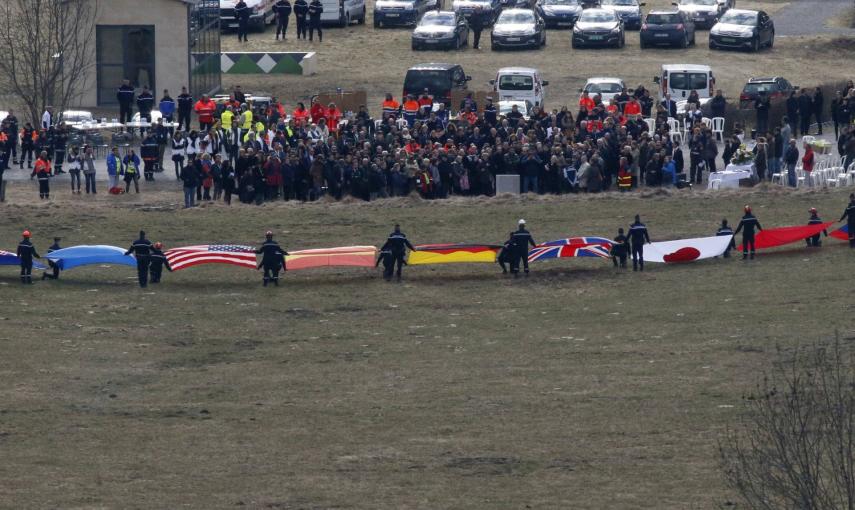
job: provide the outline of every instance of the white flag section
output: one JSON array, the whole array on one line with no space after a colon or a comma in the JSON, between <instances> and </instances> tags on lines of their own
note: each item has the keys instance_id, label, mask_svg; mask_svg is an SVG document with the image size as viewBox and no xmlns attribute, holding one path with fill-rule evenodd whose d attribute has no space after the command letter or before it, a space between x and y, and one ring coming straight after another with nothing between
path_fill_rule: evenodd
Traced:
<instances>
[{"instance_id":1,"label":"white flag section","mask_svg":"<svg viewBox=\"0 0 855 510\"><path fill-rule=\"evenodd\" d=\"M644 258L646 262L673 263L682 263L719 256L723 254L731 241L732 236L717 236L669 241L651 243L644 246Z\"/></svg>"}]
</instances>

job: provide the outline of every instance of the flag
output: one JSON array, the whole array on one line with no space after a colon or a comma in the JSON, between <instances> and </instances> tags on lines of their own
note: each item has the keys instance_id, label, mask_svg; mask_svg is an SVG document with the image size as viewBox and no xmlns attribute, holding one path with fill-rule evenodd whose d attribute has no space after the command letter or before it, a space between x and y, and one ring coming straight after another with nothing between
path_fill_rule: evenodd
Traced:
<instances>
[{"instance_id":1,"label":"flag","mask_svg":"<svg viewBox=\"0 0 855 510\"><path fill-rule=\"evenodd\" d=\"M322 267L338 266L371 267L375 265L377 252L377 248L373 246L353 246L332 248L303 250L290 252L286 257L286 265L288 270L295 270Z\"/></svg>"},{"instance_id":2,"label":"flag","mask_svg":"<svg viewBox=\"0 0 855 510\"><path fill-rule=\"evenodd\" d=\"M449 263L495 263L498 251L503 247L494 245L460 244L432 244L415 246L416 250L410 252L407 262L408 265L440 264Z\"/></svg>"},{"instance_id":3,"label":"flag","mask_svg":"<svg viewBox=\"0 0 855 510\"><path fill-rule=\"evenodd\" d=\"M672 263L683 263L720 256L725 252L732 239L732 235L722 236L716 236L650 243L643 246L643 254L646 262Z\"/></svg>"},{"instance_id":4,"label":"flag","mask_svg":"<svg viewBox=\"0 0 855 510\"><path fill-rule=\"evenodd\" d=\"M16 253L0 250L0 265L9 265L20 266L20 260ZM33 260L33 269L46 269L45 266Z\"/></svg>"},{"instance_id":5,"label":"flag","mask_svg":"<svg viewBox=\"0 0 855 510\"><path fill-rule=\"evenodd\" d=\"M125 255L126 250L116 246L96 245L80 245L54 251L46 255L46 258L52 261L62 270L68 270L79 266L101 264L112 264L125 265L133 267L137 265L135 258L129 255Z\"/></svg>"},{"instance_id":6,"label":"flag","mask_svg":"<svg viewBox=\"0 0 855 510\"><path fill-rule=\"evenodd\" d=\"M845 241L849 241L849 234L848 225L844 225L844 226L830 233L829 236Z\"/></svg>"},{"instance_id":7,"label":"flag","mask_svg":"<svg viewBox=\"0 0 855 510\"><path fill-rule=\"evenodd\" d=\"M820 224L784 227L769 229L765 229L755 234L755 243L756 249L762 249L780 246L800 241L812 236L820 233L835 222L827 222ZM738 252L742 250L742 244L737 248Z\"/></svg>"},{"instance_id":8,"label":"flag","mask_svg":"<svg viewBox=\"0 0 855 510\"><path fill-rule=\"evenodd\" d=\"M599 237L573 237L548 242L541 244L529 251L529 262L533 262L541 260L572 257L589 257L610 258L611 249L614 243L610 239Z\"/></svg>"},{"instance_id":9,"label":"flag","mask_svg":"<svg viewBox=\"0 0 855 510\"><path fill-rule=\"evenodd\" d=\"M248 246L224 244L213 244L174 248L166 251L164 254L170 266L174 271L198 265L215 263L236 265L253 269L257 268L254 248Z\"/></svg>"}]
</instances>

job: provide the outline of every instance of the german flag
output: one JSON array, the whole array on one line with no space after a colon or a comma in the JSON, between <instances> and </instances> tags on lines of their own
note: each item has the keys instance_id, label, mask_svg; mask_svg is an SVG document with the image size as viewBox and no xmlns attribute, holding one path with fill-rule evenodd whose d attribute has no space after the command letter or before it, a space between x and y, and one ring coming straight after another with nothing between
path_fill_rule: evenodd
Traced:
<instances>
[{"instance_id":1,"label":"german flag","mask_svg":"<svg viewBox=\"0 0 855 510\"><path fill-rule=\"evenodd\" d=\"M502 247L495 245L453 244L416 245L416 251L411 251L407 261L408 265L442 264L449 263L495 263L498 253Z\"/></svg>"}]
</instances>

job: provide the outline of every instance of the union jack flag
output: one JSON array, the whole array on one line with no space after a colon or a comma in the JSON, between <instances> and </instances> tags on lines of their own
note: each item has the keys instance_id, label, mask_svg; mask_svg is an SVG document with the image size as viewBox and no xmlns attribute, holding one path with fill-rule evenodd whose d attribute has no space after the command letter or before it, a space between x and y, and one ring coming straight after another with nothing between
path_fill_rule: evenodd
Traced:
<instances>
[{"instance_id":1,"label":"union jack flag","mask_svg":"<svg viewBox=\"0 0 855 510\"><path fill-rule=\"evenodd\" d=\"M548 259L572 257L591 257L610 258L611 249L614 243L610 240L606 238L596 237L572 237L548 242L539 245L529 252L529 262Z\"/></svg>"}]
</instances>

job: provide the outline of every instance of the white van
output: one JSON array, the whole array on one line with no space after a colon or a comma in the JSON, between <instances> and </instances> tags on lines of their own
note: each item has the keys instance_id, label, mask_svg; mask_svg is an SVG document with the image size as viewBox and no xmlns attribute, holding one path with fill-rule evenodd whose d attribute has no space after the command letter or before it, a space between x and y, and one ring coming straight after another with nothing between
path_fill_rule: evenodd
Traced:
<instances>
[{"instance_id":1,"label":"white van","mask_svg":"<svg viewBox=\"0 0 855 510\"><path fill-rule=\"evenodd\" d=\"M517 67L506 67L498 70L495 80L490 81L494 91L498 93L498 101L528 101L534 105L542 107L545 99L545 87L548 86L548 81L543 80L539 71L533 68Z\"/></svg>"},{"instance_id":2,"label":"white van","mask_svg":"<svg viewBox=\"0 0 855 510\"><path fill-rule=\"evenodd\" d=\"M336 25L342 27L348 26L354 21L361 25L365 23L366 17L366 5L365 0L321 0L323 7L323 11L321 15L321 22L325 25Z\"/></svg>"},{"instance_id":3,"label":"white van","mask_svg":"<svg viewBox=\"0 0 855 510\"><path fill-rule=\"evenodd\" d=\"M687 99L692 90L696 91L700 99L700 106L704 105L713 97L715 88L715 78L710 66L689 64L670 64L661 66L661 74L653 79L659 86L659 99L664 100L666 93L670 93L672 99L677 103L678 111L683 111Z\"/></svg>"}]
</instances>

